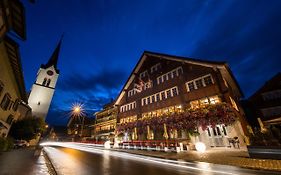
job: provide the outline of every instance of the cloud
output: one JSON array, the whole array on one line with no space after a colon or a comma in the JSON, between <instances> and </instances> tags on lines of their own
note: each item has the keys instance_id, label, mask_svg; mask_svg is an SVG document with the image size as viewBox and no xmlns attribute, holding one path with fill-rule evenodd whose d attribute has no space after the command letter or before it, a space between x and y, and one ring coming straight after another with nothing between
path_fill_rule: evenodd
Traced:
<instances>
[{"instance_id":1,"label":"cloud","mask_svg":"<svg viewBox=\"0 0 281 175\"><path fill-rule=\"evenodd\" d=\"M126 76L125 72L121 70L103 69L104 70L98 72L95 74L89 74L89 70L88 70L84 72L74 72L69 75L63 76L60 80L58 84L58 89L65 91L96 91L105 90L111 93L112 89L119 89L122 84L125 80Z\"/></svg>"}]
</instances>

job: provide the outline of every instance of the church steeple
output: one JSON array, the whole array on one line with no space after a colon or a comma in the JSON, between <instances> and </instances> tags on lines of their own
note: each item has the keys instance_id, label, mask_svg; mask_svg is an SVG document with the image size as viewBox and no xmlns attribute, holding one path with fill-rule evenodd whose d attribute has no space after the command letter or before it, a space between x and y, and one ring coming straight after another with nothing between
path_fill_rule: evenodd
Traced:
<instances>
[{"instance_id":1,"label":"church steeple","mask_svg":"<svg viewBox=\"0 0 281 175\"><path fill-rule=\"evenodd\" d=\"M28 99L28 103L31 108L32 108L32 114L35 116L45 119L48 113L55 90L57 81L59 76L59 71L57 68L58 59L62 41L62 36L57 45L50 58L46 64L42 64L39 70L38 70L36 79L33 85Z\"/></svg>"},{"instance_id":2,"label":"church steeple","mask_svg":"<svg viewBox=\"0 0 281 175\"><path fill-rule=\"evenodd\" d=\"M40 67L45 69L49 67L54 66L55 69L58 74L59 72L59 70L57 68L57 64L60 50L63 37L64 36L62 36L53 53L46 64L40 65L42 66Z\"/></svg>"}]
</instances>

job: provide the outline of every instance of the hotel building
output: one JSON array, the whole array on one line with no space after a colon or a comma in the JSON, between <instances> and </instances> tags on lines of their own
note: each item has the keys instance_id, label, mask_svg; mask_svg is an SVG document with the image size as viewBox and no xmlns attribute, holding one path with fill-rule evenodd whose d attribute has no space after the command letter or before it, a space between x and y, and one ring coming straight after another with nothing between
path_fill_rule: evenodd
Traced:
<instances>
[{"instance_id":1,"label":"hotel building","mask_svg":"<svg viewBox=\"0 0 281 175\"><path fill-rule=\"evenodd\" d=\"M247 123L244 118L244 114L238 102L243 95L239 86L227 64L223 62L199 60L195 59L168 55L150 52L145 51L132 72L117 98L115 104L118 110L117 119L117 135L122 135L121 140L125 141L132 140L159 140L170 139L182 141L187 140L190 144L194 144L199 141L205 143L207 147L223 147L230 146L229 140L235 138L239 140L241 146L245 146L247 139L245 135L247 132ZM194 115L194 111L210 109L220 105L226 105L229 109L225 111L231 111L236 117L235 121L230 124L223 124L219 118L217 124L202 126L196 123L195 130L197 135L191 134L184 131L182 121L178 120L174 125L181 123L181 127L166 130L166 122L164 128L157 131L151 129L155 125L152 123L146 125L147 129L140 130L137 121L146 121L154 119L161 120L165 117L169 118L167 124L171 123L171 117L185 114ZM125 128L131 124L130 129ZM193 121L184 121L188 123ZM194 117L189 119L194 120Z\"/></svg>"}]
</instances>

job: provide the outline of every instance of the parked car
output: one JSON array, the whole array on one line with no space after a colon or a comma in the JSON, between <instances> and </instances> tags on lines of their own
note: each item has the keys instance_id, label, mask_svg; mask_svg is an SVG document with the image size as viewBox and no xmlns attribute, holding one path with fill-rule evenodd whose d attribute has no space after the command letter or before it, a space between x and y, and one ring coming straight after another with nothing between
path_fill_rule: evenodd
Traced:
<instances>
[{"instance_id":1,"label":"parked car","mask_svg":"<svg viewBox=\"0 0 281 175\"><path fill-rule=\"evenodd\" d=\"M22 148L30 146L29 145L29 143L25 140L15 140L14 144L14 148Z\"/></svg>"}]
</instances>

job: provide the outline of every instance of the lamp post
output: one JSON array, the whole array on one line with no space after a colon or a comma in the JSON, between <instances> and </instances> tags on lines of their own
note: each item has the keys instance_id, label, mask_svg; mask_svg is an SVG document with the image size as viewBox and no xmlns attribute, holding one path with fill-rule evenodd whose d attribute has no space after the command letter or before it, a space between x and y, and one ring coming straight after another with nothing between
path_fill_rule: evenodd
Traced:
<instances>
[{"instance_id":1,"label":"lamp post","mask_svg":"<svg viewBox=\"0 0 281 175\"><path fill-rule=\"evenodd\" d=\"M81 128L80 137L82 137L83 129L84 125L84 121L85 117L84 116L84 112L83 105L81 104L75 104L72 108L72 116L75 117L82 117L82 121Z\"/></svg>"}]
</instances>

